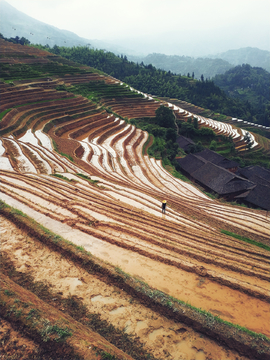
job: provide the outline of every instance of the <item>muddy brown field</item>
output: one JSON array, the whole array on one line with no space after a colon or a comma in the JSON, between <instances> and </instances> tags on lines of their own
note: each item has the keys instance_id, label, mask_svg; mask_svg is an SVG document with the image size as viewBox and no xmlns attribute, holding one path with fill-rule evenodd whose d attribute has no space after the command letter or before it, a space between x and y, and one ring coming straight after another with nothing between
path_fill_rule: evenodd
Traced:
<instances>
[{"instance_id":1,"label":"muddy brown field","mask_svg":"<svg viewBox=\"0 0 270 360\"><path fill-rule=\"evenodd\" d=\"M44 79L18 81L12 86L1 82L2 109L17 109L4 115L0 125L0 182L1 191L0 222L1 244L1 315L0 344L4 359L168 359L177 360L270 359L269 254L270 216L266 211L246 208L211 199L193 184L173 177L162 165L161 161L147 156L143 150L149 135L122 119L154 115L159 103L147 95L108 100L96 105L84 97L56 90L56 86L103 80L105 84L121 86L119 80L93 73L84 67L85 74L55 78L50 88ZM6 44L2 42L3 54L25 51L24 47ZM178 118L188 118L190 113L163 101L165 105L171 107ZM32 49L38 59L46 60L51 54ZM224 229L230 235L236 234L253 242L252 244L225 234ZM166 215L161 214L161 201L167 199ZM114 114L106 111L106 105L112 107Z\"/></svg>"}]
</instances>

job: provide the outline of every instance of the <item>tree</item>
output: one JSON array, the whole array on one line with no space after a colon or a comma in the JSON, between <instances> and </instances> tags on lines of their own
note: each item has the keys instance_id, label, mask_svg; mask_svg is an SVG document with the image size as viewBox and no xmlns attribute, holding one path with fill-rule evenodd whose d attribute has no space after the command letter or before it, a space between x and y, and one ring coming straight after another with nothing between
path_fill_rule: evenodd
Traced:
<instances>
[{"instance_id":1,"label":"tree","mask_svg":"<svg viewBox=\"0 0 270 360\"><path fill-rule=\"evenodd\" d=\"M214 140L212 140L210 144L210 145L209 149L215 151L217 147L217 142Z\"/></svg>"},{"instance_id":2,"label":"tree","mask_svg":"<svg viewBox=\"0 0 270 360\"><path fill-rule=\"evenodd\" d=\"M254 142L251 137L250 133L248 132L246 132L244 136L244 140L246 143L246 147L248 151L250 150Z\"/></svg>"},{"instance_id":3,"label":"tree","mask_svg":"<svg viewBox=\"0 0 270 360\"><path fill-rule=\"evenodd\" d=\"M209 139L214 138L215 138L216 135L214 131L211 129L207 127L202 127L199 131L200 135L205 137Z\"/></svg>"},{"instance_id":4,"label":"tree","mask_svg":"<svg viewBox=\"0 0 270 360\"><path fill-rule=\"evenodd\" d=\"M22 45L29 45L30 43L30 42L27 38L23 37L19 40L19 43Z\"/></svg>"},{"instance_id":5,"label":"tree","mask_svg":"<svg viewBox=\"0 0 270 360\"><path fill-rule=\"evenodd\" d=\"M195 116L193 119L193 125L195 129L198 129L198 120Z\"/></svg>"},{"instance_id":6,"label":"tree","mask_svg":"<svg viewBox=\"0 0 270 360\"><path fill-rule=\"evenodd\" d=\"M172 128L168 128L166 134L166 139L167 141L171 140L172 142L176 142L177 137L177 133L176 130L175 130Z\"/></svg>"},{"instance_id":7,"label":"tree","mask_svg":"<svg viewBox=\"0 0 270 360\"><path fill-rule=\"evenodd\" d=\"M163 127L167 128L171 128L175 129L175 119L173 111L169 108L163 105L162 105L156 110L155 115L156 113L156 120L157 124Z\"/></svg>"},{"instance_id":8,"label":"tree","mask_svg":"<svg viewBox=\"0 0 270 360\"><path fill-rule=\"evenodd\" d=\"M180 133L185 136L189 137L190 136L194 133L194 128L192 124L187 122L182 122L181 124Z\"/></svg>"}]
</instances>

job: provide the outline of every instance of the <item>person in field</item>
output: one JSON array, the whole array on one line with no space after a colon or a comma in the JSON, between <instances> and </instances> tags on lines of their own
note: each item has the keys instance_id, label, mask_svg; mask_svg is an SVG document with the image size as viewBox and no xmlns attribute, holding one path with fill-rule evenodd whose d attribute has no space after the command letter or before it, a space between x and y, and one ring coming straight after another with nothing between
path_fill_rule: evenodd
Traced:
<instances>
[{"instance_id":1,"label":"person in field","mask_svg":"<svg viewBox=\"0 0 270 360\"><path fill-rule=\"evenodd\" d=\"M166 200L163 200L162 203L162 213L164 213L165 215L166 207Z\"/></svg>"}]
</instances>

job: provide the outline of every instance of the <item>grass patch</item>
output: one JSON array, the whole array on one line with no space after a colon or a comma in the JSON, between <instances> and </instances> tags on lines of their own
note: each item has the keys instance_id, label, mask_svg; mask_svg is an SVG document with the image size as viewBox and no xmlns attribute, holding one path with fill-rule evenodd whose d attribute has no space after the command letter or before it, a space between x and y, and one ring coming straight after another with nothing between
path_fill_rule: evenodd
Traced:
<instances>
[{"instance_id":1,"label":"grass patch","mask_svg":"<svg viewBox=\"0 0 270 360\"><path fill-rule=\"evenodd\" d=\"M50 340L50 335L57 335L53 340L57 342L65 342L68 337L72 336L72 332L67 327L63 328L62 328L57 325L51 325L51 323L47 320L45 320L44 323L42 330L40 331L43 341L46 342Z\"/></svg>"},{"instance_id":2,"label":"grass patch","mask_svg":"<svg viewBox=\"0 0 270 360\"><path fill-rule=\"evenodd\" d=\"M69 155L61 152L60 155L64 156L65 157L71 161L72 162L74 162L74 159Z\"/></svg>"},{"instance_id":3,"label":"grass patch","mask_svg":"<svg viewBox=\"0 0 270 360\"><path fill-rule=\"evenodd\" d=\"M98 180L93 180L89 177L86 175L80 173L76 173L76 175L80 177L85 180L86 180L92 184L94 184L94 185L98 183L100 181Z\"/></svg>"},{"instance_id":4,"label":"grass patch","mask_svg":"<svg viewBox=\"0 0 270 360\"><path fill-rule=\"evenodd\" d=\"M53 146L55 151L58 152L58 146L54 139L52 139Z\"/></svg>"},{"instance_id":5,"label":"grass patch","mask_svg":"<svg viewBox=\"0 0 270 360\"><path fill-rule=\"evenodd\" d=\"M12 110L10 109L12 108L8 109L7 109L1 112L0 115L0 122L2 119L6 114L7 113Z\"/></svg>"},{"instance_id":6,"label":"grass patch","mask_svg":"<svg viewBox=\"0 0 270 360\"><path fill-rule=\"evenodd\" d=\"M203 193L212 199L217 199L218 198L218 194L214 194L204 191L203 192Z\"/></svg>"},{"instance_id":7,"label":"grass patch","mask_svg":"<svg viewBox=\"0 0 270 360\"><path fill-rule=\"evenodd\" d=\"M52 176L62 179L60 180L64 180L70 182L74 182L74 179L70 179L60 174L50 174L50 176Z\"/></svg>"},{"instance_id":8,"label":"grass patch","mask_svg":"<svg viewBox=\"0 0 270 360\"><path fill-rule=\"evenodd\" d=\"M115 355L110 354L104 351L101 351L95 347L93 348L96 352L96 356L100 356L100 359L103 360L117 360L120 358L115 357Z\"/></svg>"},{"instance_id":9,"label":"grass patch","mask_svg":"<svg viewBox=\"0 0 270 360\"><path fill-rule=\"evenodd\" d=\"M174 177L186 182L193 184L192 183L186 176L185 176L174 168L173 167L173 171L171 173Z\"/></svg>"},{"instance_id":10,"label":"grass patch","mask_svg":"<svg viewBox=\"0 0 270 360\"><path fill-rule=\"evenodd\" d=\"M221 233L228 235L237 239L248 243L259 247L264 249L268 251L270 251L270 246L267 245L256 241L231 232L226 230L221 229Z\"/></svg>"}]
</instances>

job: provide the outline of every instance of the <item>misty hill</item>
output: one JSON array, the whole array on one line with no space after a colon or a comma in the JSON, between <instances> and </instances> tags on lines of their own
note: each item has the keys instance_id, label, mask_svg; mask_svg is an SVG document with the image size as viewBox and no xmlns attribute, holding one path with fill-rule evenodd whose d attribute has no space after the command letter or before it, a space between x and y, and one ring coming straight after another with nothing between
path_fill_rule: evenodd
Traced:
<instances>
[{"instance_id":1,"label":"misty hill","mask_svg":"<svg viewBox=\"0 0 270 360\"><path fill-rule=\"evenodd\" d=\"M233 67L228 61L220 59L201 58L197 58L186 56L168 55L156 53L147 55L146 57L141 57L129 56L129 59L135 61L142 62L147 65L151 64L157 68L163 70L170 71L176 74L186 75L190 74L192 76L193 72L195 78L199 79L203 73L205 78L211 78L217 74L221 74Z\"/></svg>"},{"instance_id":2,"label":"misty hill","mask_svg":"<svg viewBox=\"0 0 270 360\"><path fill-rule=\"evenodd\" d=\"M219 74L223 74L231 68L238 65L247 64L256 67L260 67L270 72L270 52L265 50L261 50L257 48L247 47L235 50L229 50L226 52L214 55L210 55L207 57L201 57L197 58L188 56L168 55L157 53L150 54L144 57L140 56L129 56L129 59L134 61L141 62L145 64L151 64L157 68L179 74L186 75L194 73L195 78L199 79L203 73L205 78L211 78Z\"/></svg>"},{"instance_id":3,"label":"misty hill","mask_svg":"<svg viewBox=\"0 0 270 360\"><path fill-rule=\"evenodd\" d=\"M61 46L63 45L72 47L73 46L84 46L88 44L94 47L103 48L119 53L123 52L122 48L97 40L91 40L83 38L68 30L62 30L42 22L31 17L16 9L4 0L0 0L0 12L1 16L0 27L0 33L2 33L4 37L9 38L18 36L27 38L31 43L36 44L48 45L52 47L55 45Z\"/></svg>"},{"instance_id":4,"label":"misty hill","mask_svg":"<svg viewBox=\"0 0 270 360\"><path fill-rule=\"evenodd\" d=\"M126 56L117 56L111 52L99 50L90 49L86 47L76 47L71 48L54 46L53 48L41 47L39 48L44 49L73 61L96 68L120 80L145 93L163 97L175 98L192 103L198 106L209 109L221 114L225 114L229 116L236 117L253 122L257 122L256 113L250 104L245 103L236 98L231 98L212 81L208 80L203 77L199 80L193 79L190 77L177 75L163 70L158 70L152 65L137 64L128 60Z\"/></svg>"},{"instance_id":5,"label":"misty hill","mask_svg":"<svg viewBox=\"0 0 270 360\"><path fill-rule=\"evenodd\" d=\"M270 72L270 52L265 50L261 50L257 48L249 47L242 48L235 50L229 50L225 52L219 54L208 56L211 58L219 58L229 62L233 65L237 65L248 64L255 67L260 67Z\"/></svg>"},{"instance_id":6,"label":"misty hill","mask_svg":"<svg viewBox=\"0 0 270 360\"><path fill-rule=\"evenodd\" d=\"M213 79L214 83L226 92L231 97L238 98L245 102L248 101L256 111L257 118L261 124L269 123L270 115L270 101L269 97L270 79L270 73L259 67L252 67L246 63L242 65L239 65L229 70L225 74L217 75Z\"/></svg>"}]
</instances>

